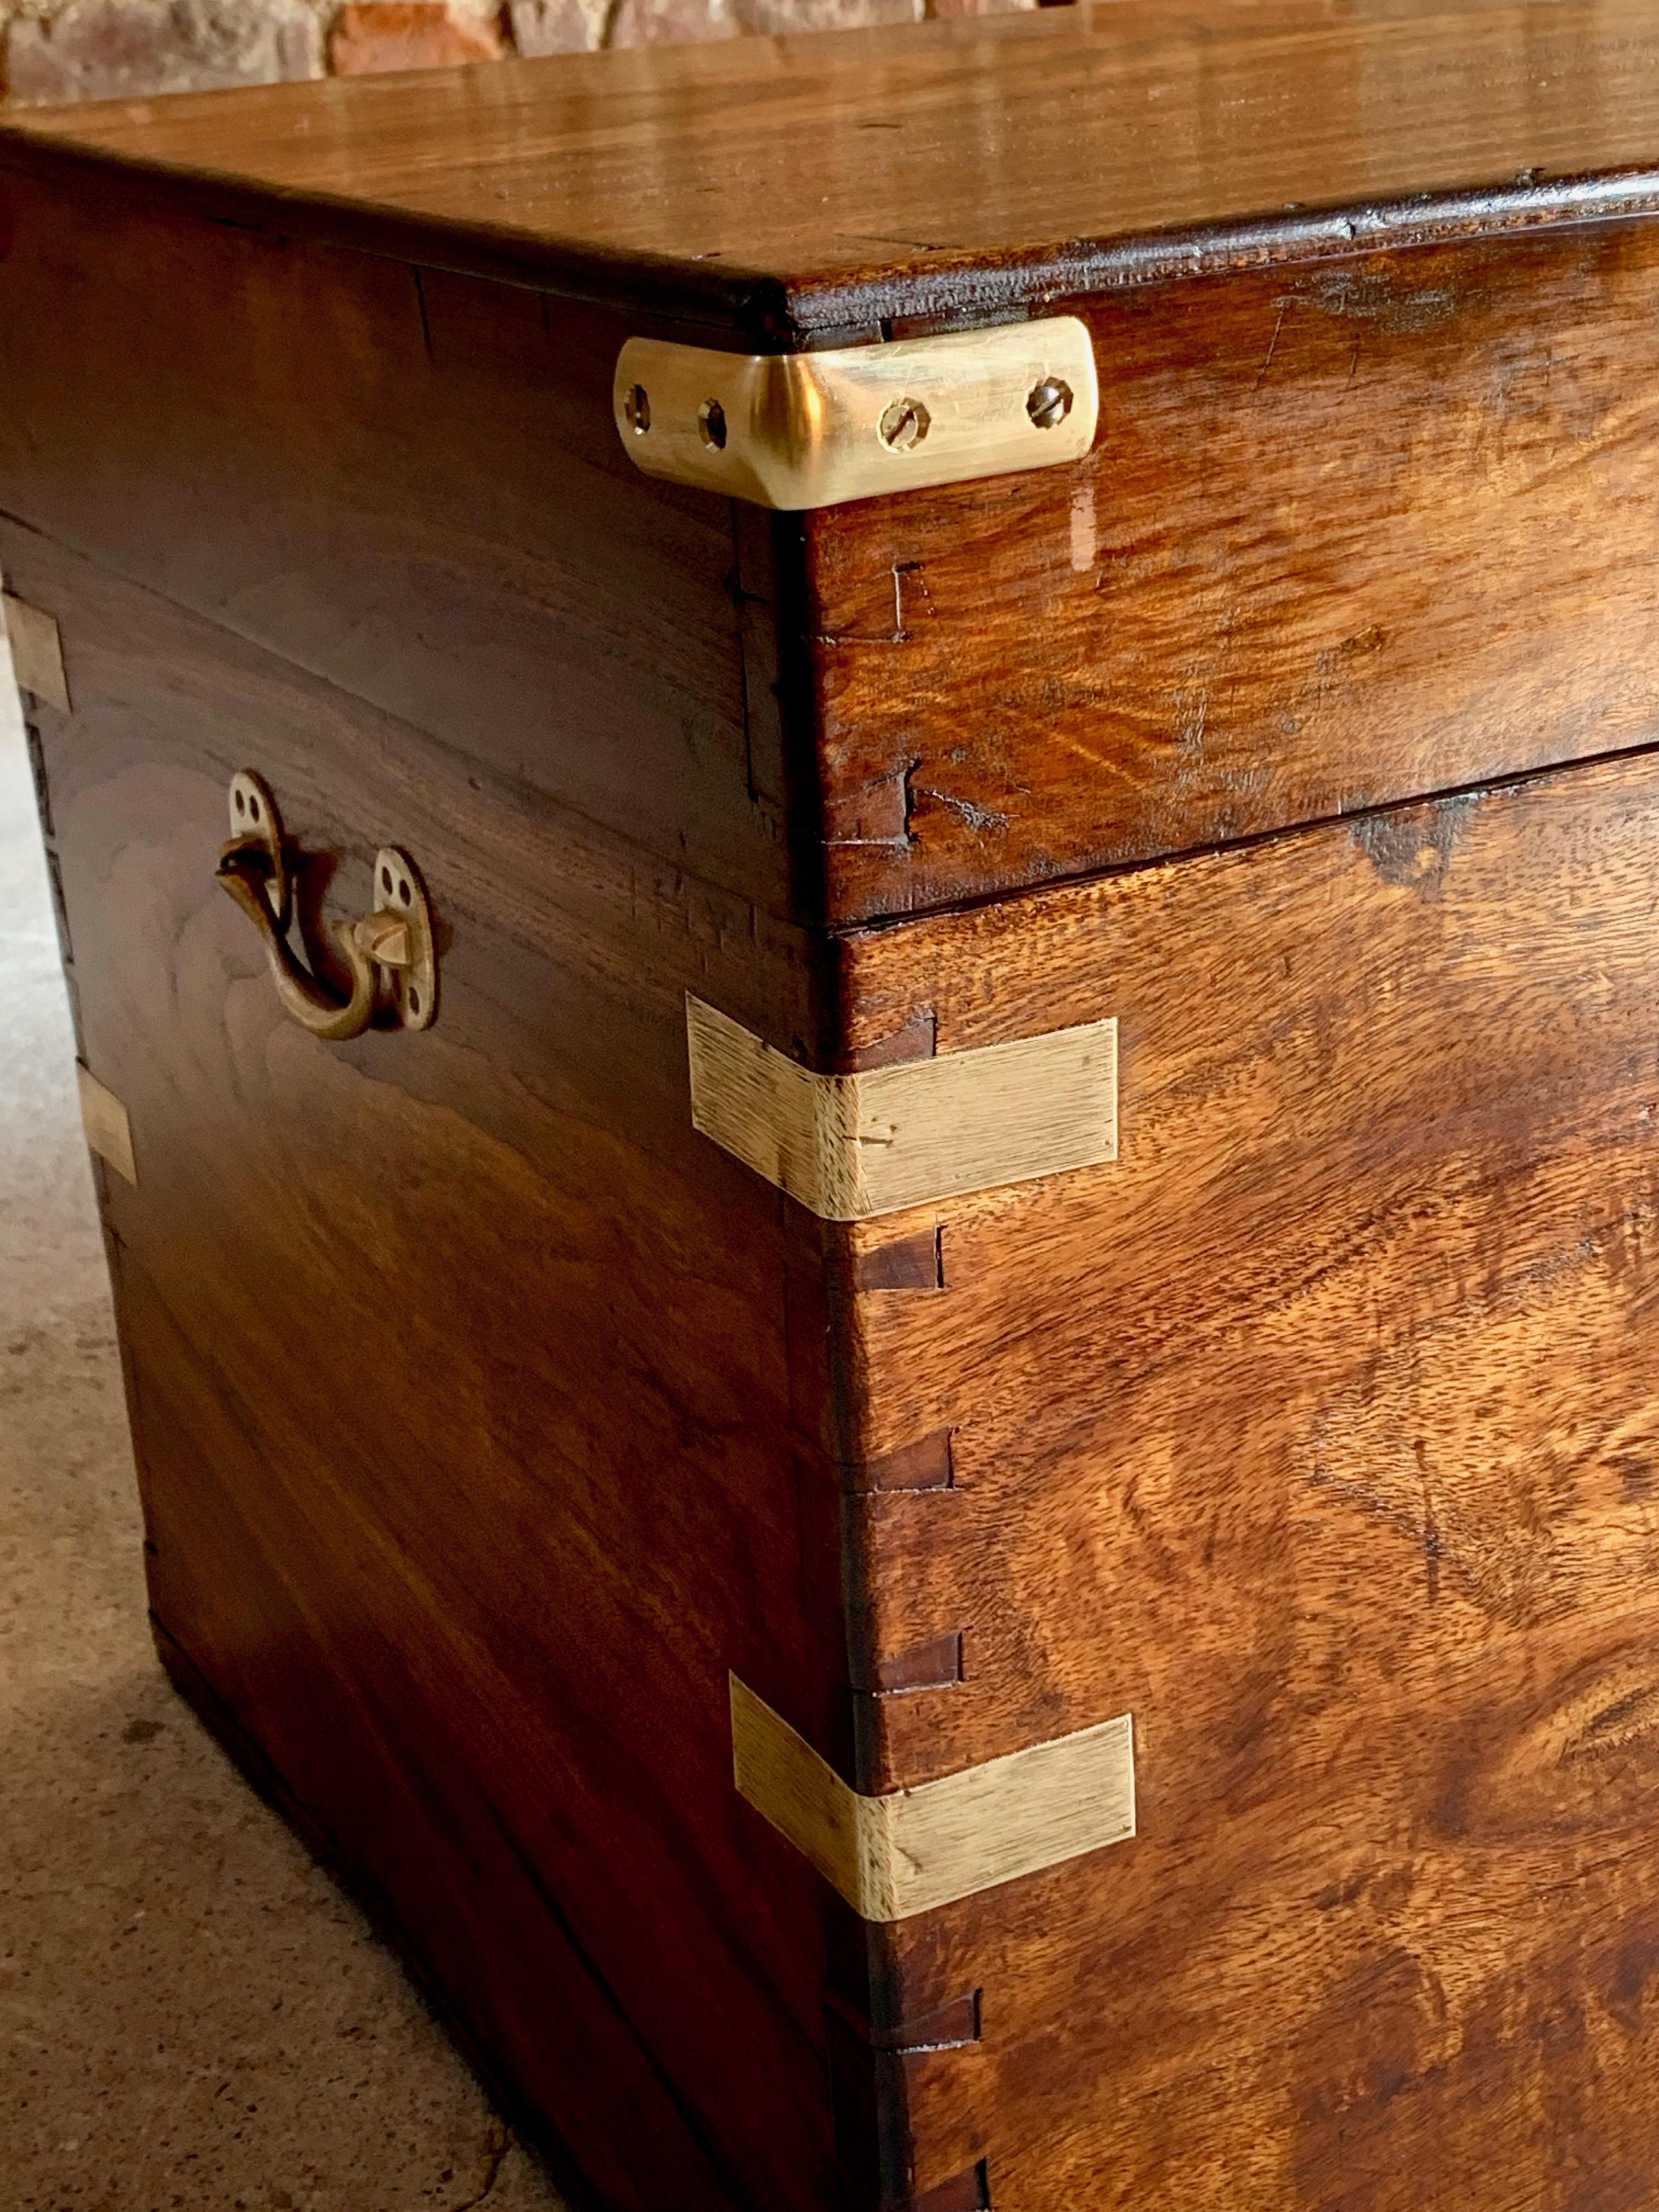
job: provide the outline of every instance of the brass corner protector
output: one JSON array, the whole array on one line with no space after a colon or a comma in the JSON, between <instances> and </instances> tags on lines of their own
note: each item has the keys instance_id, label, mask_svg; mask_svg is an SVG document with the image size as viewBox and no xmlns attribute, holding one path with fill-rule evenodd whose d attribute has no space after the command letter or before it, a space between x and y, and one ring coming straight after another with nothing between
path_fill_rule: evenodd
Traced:
<instances>
[{"instance_id":1,"label":"brass corner protector","mask_svg":"<svg viewBox=\"0 0 1659 2212\"><path fill-rule=\"evenodd\" d=\"M857 1792L793 1729L734 1674L728 1680L737 1790L867 1920L892 1923L1132 1838L1136 1833L1133 1724L1127 1714L915 1787L874 1797Z\"/></svg>"},{"instance_id":2,"label":"brass corner protector","mask_svg":"<svg viewBox=\"0 0 1659 2212\"><path fill-rule=\"evenodd\" d=\"M809 510L857 499L1068 464L1090 451L1098 420L1098 386L1092 343L1085 325L1075 317L1054 317L987 329L806 354L752 356L644 338L625 343L617 366L612 402L619 437L642 472L780 510Z\"/></svg>"}]
</instances>

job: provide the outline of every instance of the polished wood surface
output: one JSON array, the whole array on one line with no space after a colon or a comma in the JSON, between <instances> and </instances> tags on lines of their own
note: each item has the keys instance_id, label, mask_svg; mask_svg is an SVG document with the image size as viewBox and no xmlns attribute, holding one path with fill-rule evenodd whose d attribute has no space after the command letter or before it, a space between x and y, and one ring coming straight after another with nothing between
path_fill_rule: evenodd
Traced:
<instances>
[{"instance_id":1,"label":"polished wood surface","mask_svg":"<svg viewBox=\"0 0 1659 2212\"><path fill-rule=\"evenodd\" d=\"M829 1756L847 1759L846 1652L819 1629L839 1616L839 1540L797 1510L778 1195L692 1131L686 1093L683 996L696 987L788 1033L811 988L801 944L780 933L767 953L744 915L688 881L647 880L634 852L335 690L11 527L0 537L9 580L62 623L76 713L34 704L86 1063L130 1116L137 1186L100 1169L144 1484L152 1602L167 1635L416 1959L442 2004L618 2212L826 2210L833 2198L822 1885L808 1868L758 1884L756 1840L732 1783L726 1670L735 1664ZM435 1027L326 1045L283 1016L255 935L215 882L232 770L253 761L270 780L310 867L305 905L348 914L368 900L374 848L390 836L415 854L440 920L444 996Z\"/></svg>"},{"instance_id":2,"label":"polished wood surface","mask_svg":"<svg viewBox=\"0 0 1659 2212\"><path fill-rule=\"evenodd\" d=\"M626 832L642 850L781 915L789 912L780 744L744 665L753 611L734 590L735 533L730 504L643 480L622 453L611 418L610 378L626 324L525 291L357 254L285 244L204 221L179 221L84 179L13 188L19 227L0 273L0 510L596 821Z\"/></svg>"},{"instance_id":3,"label":"polished wood surface","mask_svg":"<svg viewBox=\"0 0 1659 2212\"><path fill-rule=\"evenodd\" d=\"M1167 2202L1220 2212L1560 2212L1643 2203L1659 2165L1656 1669L1659 1401L1645 1348L1653 1321L1659 758L1654 753L860 937L849 955L854 1034L883 1035L925 1005L948 1051L1117 1012L1124 1072L1121 1153L1114 1164L849 1231L860 1254L939 1236L942 1288L926 1297L851 1293L843 1354L860 1410L848 1453L869 1462L947 1431L950 1486L863 1493L851 1577L877 1656L959 1634L960 1679L869 1700L861 1787L892 1790L1127 1710L1135 1716L1140 1834L1135 1843L947 1908L890 1938L896 2008L911 2018L977 1989L982 2031L972 2046L910 2062L908 2105L923 2184L987 2158L997 2212Z\"/></svg>"},{"instance_id":4,"label":"polished wood surface","mask_svg":"<svg viewBox=\"0 0 1659 2212\"><path fill-rule=\"evenodd\" d=\"M200 204L240 222L378 244L427 264L512 275L580 296L737 329L773 345L942 318L981 319L1133 281L1659 208L1659 28L1647 0L1122 0L996 21L592 55L393 79L351 79L13 117L0 133L0 163L131 167L199 187Z\"/></svg>"},{"instance_id":5,"label":"polished wood surface","mask_svg":"<svg viewBox=\"0 0 1659 2212\"><path fill-rule=\"evenodd\" d=\"M1653 1539L1659 695L1655 226L1582 217L1659 209L1659 30L1627 5L1127 5L1011 22L255 94L21 124L0 137L0 547L8 583L60 636L66 700L32 710L82 1057L129 1126L136 1185L100 1164L167 1663L229 1744L362 1888L468 2039L615 2212L1042 2212L1072 2204L1240 2212L1646 2212L1659 2163ZM616 349L635 330L796 343L1017 312L1071 295L1091 320L1104 396L1096 452L1072 470L779 519L638 476L609 419ZM822 1220L695 1127L686 997L785 1059L795 1096L905 1094L951 1057L1117 1022L1118 1157L853 1224ZM863 1923L732 1782L732 1674L805 1747L831 1815L1133 1716L1139 1833L890 1926ZM282 1018L256 939L213 881L232 770L266 774L306 855L305 918L365 911L376 847L406 848L433 898L444 996L434 1028L325 1044Z\"/></svg>"},{"instance_id":6,"label":"polished wood surface","mask_svg":"<svg viewBox=\"0 0 1659 2212\"><path fill-rule=\"evenodd\" d=\"M822 815L801 845L823 857L824 909L836 922L915 911L1233 840L1652 739L1659 733L1659 647L1652 580L1659 564L1659 407L1646 367L1659 301L1659 225L1635 223L1359 258L1337 266L1200 280L1086 304L1103 387L1101 434L1079 466L835 508L775 525L807 602L799 749L812 757Z\"/></svg>"}]
</instances>

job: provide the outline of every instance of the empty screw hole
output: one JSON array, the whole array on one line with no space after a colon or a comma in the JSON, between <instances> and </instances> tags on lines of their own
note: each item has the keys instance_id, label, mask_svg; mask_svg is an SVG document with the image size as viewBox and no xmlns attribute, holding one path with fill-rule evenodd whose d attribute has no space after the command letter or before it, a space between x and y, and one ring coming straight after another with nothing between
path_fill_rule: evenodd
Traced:
<instances>
[{"instance_id":1,"label":"empty screw hole","mask_svg":"<svg viewBox=\"0 0 1659 2212\"><path fill-rule=\"evenodd\" d=\"M406 906L411 903L412 895L410 884L405 880L398 882L398 891L400 902Z\"/></svg>"},{"instance_id":2,"label":"empty screw hole","mask_svg":"<svg viewBox=\"0 0 1659 2212\"><path fill-rule=\"evenodd\" d=\"M883 442L891 450L903 451L914 448L927 436L931 424L930 412L924 404L910 397L906 397L892 403L883 414L879 425L879 434Z\"/></svg>"},{"instance_id":3,"label":"empty screw hole","mask_svg":"<svg viewBox=\"0 0 1659 2212\"><path fill-rule=\"evenodd\" d=\"M407 1004L409 1011L412 1015L419 1016L421 1009L421 1003L419 992L411 988L407 994Z\"/></svg>"},{"instance_id":4,"label":"empty screw hole","mask_svg":"<svg viewBox=\"0 0 1659 2212\"><path fill-rule=\"evenodd\" d=\"M1073 404L1073 394L1071 388L1062 379L1050 377L1042 380L1030 390L1026 401L1027 414L1034 426L1044 430L1056 427L1067 417Z\"/></svg>"},{"instance_id":5,"label":"empty screw hole","mask_svg":"<svg viewBox=\"0 0 1659 2212\"><path fill-rule=\"evenodd\" d=\"M393 887L392 876L389 869L383 867L380 872L380 878L382 889L386 895L390 895Z\"/></svg>"},{"instance_id":6,"label":"empty screw hole","mask_svg":"<svg viewBox=\"0 0 1659 2212\"><path fill-rule=\"evenodd\" d=\"M643 386L636 384L630 387L624 398L623 405L624 418L635 435L643 435L650 429L651 410L648 393Z\"/></svg>"},{"instance_id":7,"label":"empty screw hole","mask_svg":"<svg viewBox=\"0 0 1659 2212\"><path fill-rule=\"evenodd\" d=\"M726 444L727 427L723 408L719 401L711 399L704 402L699 408L698 421L701 437L707 447L717 450L723 449Z\"/></svg>"},{"instance_id":8,"label":"empty screw hole","mask_svg":"<svg viewBox=\"0 0 1659 2212\"><path fill-rule=\"evenodd\" d=\"M260 807L257 799L250 799L248 802L248 811L252 820L257 823L260 818Z\"/></svg>"},{"instance_id":9,"label":"empty screw hole","mask_svg":"<svg viewBox=\"0 0 1659 2212\"><path fill-rule=\"evenodd\" d=\"M234 805L235 812L240 816L245 814L246 810L246 800L244 793L240 789L234 795Z\"/></svg>"}]
</instances>

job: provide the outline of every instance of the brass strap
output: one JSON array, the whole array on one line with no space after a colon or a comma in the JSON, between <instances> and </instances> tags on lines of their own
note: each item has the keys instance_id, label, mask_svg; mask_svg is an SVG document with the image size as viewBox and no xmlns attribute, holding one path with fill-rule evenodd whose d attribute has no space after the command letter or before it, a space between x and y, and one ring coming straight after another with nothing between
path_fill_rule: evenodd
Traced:
<instances>
[{"instance_id":1,"label":"brass strap","mask_svg":"<svg viewBox=\"0 0 1659 2212\"><path fill-rule=\"evenodd\" d=\"M621 350L613 386L614 416L625 450L641 471L775 509L808 510L872 496L1072 464L1088 453L1097 431L1098 391L1091 337L1081 320L1066 315L973 331L804 354L740 355L659 340L630 339Z\"/></svg>"},{"instance_id":2,"label":"brass strap","mask_svg":"<svg viewBox=\"0 0 1659 2212\"><path fill-rule=\"evenodd\" d=\"M719 1012L689 995L686 1008L694 1126L823 1219L863 1219L958 1194L1113 1160L1117 1156L1116 1023L1109 1018L1030 1038L845 1075L823 1074L804 1067Z\"/></svg>"},{"instance_id":3,"label":"brass strap","mask_svg":"<svg viewBox=\"0 0 1659 2212\"><path fill-rule=\"evenodd\" d=\"M84 1063L76 1062L76 1072L83 1127L88 1148L116 1170L129 1183L137 1185L137 1175L130 1119L123 1103L92 1074Z\"/></svg>"},{"instance_id":4,"label":"brass strap","mask_svg":"<svg viewBox=\"0 0 1659 2212\"><path fill-rule=\"evenodd\" d=\"M9 592L0 593L0 605L10 647L15 679L21 690L29 692L64 714L71 711L59 627L54 617Z\"/></svg>"},{"instance_id":5,"label":"brass strap","mask_svg":"<svg viewBox=\"0 0 1659 2212\"><path fill-rule=\"evenodd\" d=\"M763 1701L732 1674L730 1692L736 1785L740 1794L794 1845L865 1919L883 1923L904 1919L1133 1837L1136 1831L1133 1723L1127 1714L909 1790L877 1797L860 1795Z\"/></svg>"}]
</instances>

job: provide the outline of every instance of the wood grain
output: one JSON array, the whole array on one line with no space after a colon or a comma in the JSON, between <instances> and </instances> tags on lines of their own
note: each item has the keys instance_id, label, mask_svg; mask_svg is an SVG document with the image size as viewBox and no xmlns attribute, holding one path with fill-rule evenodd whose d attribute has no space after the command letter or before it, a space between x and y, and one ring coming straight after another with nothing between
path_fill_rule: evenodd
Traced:
<instances>
[{"instance_id":1,"label":"wood grain","mask_svg":"<svg viewBox=\"0 0 1659 2212\"><path fill-rule=\"evenodd\" d=\"M757 1885L753 1817L732 1791L725 1677L734 1663L828 1755L844 1755L846 1647L819 1639L817 1610L839 1624L839 1536L799 1510L776 1194L691 1131L685 1085L683 998L694 984L791 1035L811 988L801 943L344 695L13 528L0 533L8 574L61 618L77 672L75 715L38 710L90 1063L130 1111L140 1183L104 1179L146 1498L153 1604L168 1632L353 1875L373 1887L441 1998L612 2206L828 2212L836 2188L823 2000L826 1891L803 1861ZM443 1018L432 1030L323 1045L282 1015L257 942L215 884L230 770L252 759L278 788L318 913L362 910L376 844L392 836L418 857L445 945Z\"/></svg>"},{"instance_id":2,"label":"wood grain","mask_svg":"<svg viewBox=\"0 0 1659 2212\"><path fill-rule=\"evenodd\" d=\"M1088 307L1103 387L1102 435L1070 480L1032 475L810 516L799 549L814 667L802 718L815 720L820 816L804 837L824 851L826 911L840 921L916 910L1243 837L1650 740L1659 732L1659 658L1649 583L1659 557L1659 410L1641 367L1659 300L1659 230L1644 224L1174 285Z\"/></svg>"},{"instance_id":3,"label":"wood grain","mask_svg":"<svg viewBox=\"0 0 1659 2212\"><path fill-rule=\"evenodd\" d=\"M1659 208L1659 33L1646 0L1469 0L1129 1L1125 4L847 34L576 56L467 74L301 84L11 118L0 143L9 167L161 175L185 204L273 232L315 235L787 344L941 319L987 320L1125 283Z\"/></svg>"},{"instance_id":4,"label":"wood grain","mask_svg":"<svg viewBox=\"0 0 1659 2212\"><path fill-rule=\"evenodd\" d=\"M859 1221L967 1192L1096 1165L1116 1158L1116 1030L1111 1018L972 1053L915 1059L848 1074L811 1071L691 994L685 1009L692 1119L694 1127L822 1218Z\"/></svg>"},{"instance_id":5,"label":"wood grain","mask_svg":"<svg viewBox=\"0 0 1659 2212\"><path fill-rule=\"evenodd\" d=\"M741 1795L788 1840L866 1920L894 1923L1130 1838L1135 1832L1133 1724L1127 1715L884 1796L858 1793L793 1729L733 1674L730 1686L735 1784Z\"/></svg>"},{"instance_id":6,"label":"wood grain","mask_svg":"<svg viewBox=\"0 0 1659 2212\"><path fill-rule=\"evenodd\" d=\"M858 2205L1048 2207L1100 2191L1253 2212L1408 2212L1438 2172L1455 2212L1583 2212L1585 2170L1630 2209L1654 2166L1650 1484L1659 1423L1642 1355L1650 1322L1659 763L1650 753L846 939L833 969L839 1054L853 1066L926 1035L946 1058L1115 1014L1121 1023L1123 1151L1115 1164L851 1226L814 1221L692 1130L682 1021L689 989L783 1045L824 1023L811 945L283 664L13 529L3 553L30 601L58 611L77 669L75 716L38 708L90 1057L131 1110L141 1188L107 1182L161 1618L418 1946L439 1990L618 2206ZM1139 1838L843 1942L817 1875L732 1790L726 1670L732 1666L848 1784L884 1796L1135 1712ZM288 1025L212 875L230 766L248 757L280 781L301 848L337 856L319 906L360 904L374 844L393 836L416 855L447 931L445 1021L432 1033L324 1048ZM884 1688L889 1663L957 1638L959 1663L928 1687ZM908 2028L976 1994L978 2033L936 2047Z\"/></svg>"},{"instance_id":7,"label":"wood grain","mask_svg":"<svg viewBox=\"0 0 1659 2212\"><path fill-rule=\"evenodd\" d=\"M1140 1835L1126 1848L947 1908L892 1936L885 1969L902 2017L981 1988L983 2035L971 2050L914 2061L905 2091L921 2188L986 2159L997 2208L1172 2201L1231 2212L1516 2212L1640 2205L1656 2162L1655 1605L1659 1408L1645 1352L1654 1304L1659 762L1650 754L860 937L848 955L854 1045L928 1004L945 1051L1116 1008L1123 1046L1122 1152L1115 1166L853 1230L854 1246L942 1229L947 1287L924 1297L852 1293L842 1354L861 1455L951 1427L951 1487L860 1498L856 1587L875 1652L960 1630L961 1680L866 1705L861 1789L898 1789L1128 1708L1135 1714Z\"/></svg>"},{"instance_id":8,"label":"wood grain","mask_svg":"<svg viewBox=\"0 0 1659 2212\"><path fill-rule=\"evenodd\" d=\"M83 1063L76 1063L78 1098L85 1136L90 1150L114 1168L131 1184L137 1184L137 1174L129 1116L120 1100L94 1077Z\"/></svg>"},{"instance_id":9,"label":"wood grain","mask_svg":"<svg viewBox=\"0 0 1659 2212\"><path fill-rule=\"evenodd\" d=\"M376 1899L447 2008L616 2212L1049 2212L1071 2204L1237 2212L1647 2212L1659 2163L1655 1310L1659 1057L1656 235L1659 197L1659 30L1633 0L1416 6L1412 0L1134 0L1001 24L270 93L33 121L0 131L0 553L21 598L62 629L75 708L31 704L84 1060L128 1113L139 1183L100 1170L168 1663ZM624 337L743 337L758 350L875 340L1076 305L1103 374L1101 439L1077 469L769 523L635 475L613 438L609 379ZM732 1784L733 1672L836 1818L878 1802L892 1904L915 1809L1134 1713L1139 1833L892 1922L863 1921ZM824 1220L792 1197L769 1101L786 1097L818 1188L823 1098L844 1155L869 1102L957 1081L1114 1021L1121 1050L1121 1156L956 1196L932 1172L875 1219ZM248 762L282 791L309 923L364 909L377 846L406 848L433 895L446 996L436 1030L325 1046L283 1020L257 950L213 883L229 771ZM687 997L737 1028L748 1059L759 1175L694 1126Z\"/></svg>"}]
</instances>

